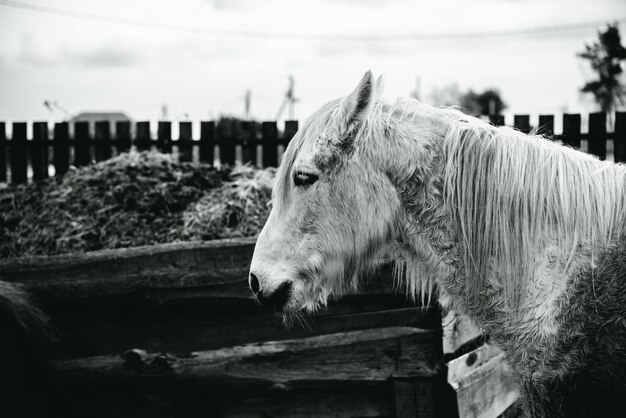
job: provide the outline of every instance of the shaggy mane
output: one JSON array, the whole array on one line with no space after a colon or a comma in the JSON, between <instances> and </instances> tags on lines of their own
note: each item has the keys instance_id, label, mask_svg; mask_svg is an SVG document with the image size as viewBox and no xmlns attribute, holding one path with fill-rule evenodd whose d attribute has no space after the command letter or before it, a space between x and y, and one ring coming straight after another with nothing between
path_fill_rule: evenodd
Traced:
<instances>
[{"instance_id":1,"label":"shaggy mane","mask_svg":"<svg viewBox=\"0 0 626 418\"><path fill-rule=\"evenodd\" d=\"M460 253L465 266L465 284L469 305L480 303L478 295L490 278L502 282L505 304L517 306L516 301L524 284L533 274L546 249L557 249L553 264L566 271L578 253L587 252L592 256L614 244L623 233L626 217L625 187L626 167L600 160L592 156L555 143L537 135L527 135L509 127L497 128L478 119L459 115L457 111L442 110L442 114L455 120L444 139L446 162L444 173L444 199L460 234Z\"/></svg>"}]
</instances>

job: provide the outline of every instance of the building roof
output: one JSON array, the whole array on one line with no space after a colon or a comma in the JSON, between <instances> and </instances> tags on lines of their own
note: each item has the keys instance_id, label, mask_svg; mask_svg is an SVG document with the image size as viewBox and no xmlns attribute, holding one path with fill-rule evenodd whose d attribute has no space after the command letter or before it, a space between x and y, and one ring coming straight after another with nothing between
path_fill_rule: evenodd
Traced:
<instances>
[{"instance_id":1,"label":"building roof","mask_svg":"<svg viewBox=\"0 0 626 418\"><path fill-rule=\"evenodd\" d=\"M125 113L121 112L82 112L71 118L70 122L89 121L87 122L104 121L109 121L113 122L118 121L132 121Z\"/></svg>"}]
</instances>

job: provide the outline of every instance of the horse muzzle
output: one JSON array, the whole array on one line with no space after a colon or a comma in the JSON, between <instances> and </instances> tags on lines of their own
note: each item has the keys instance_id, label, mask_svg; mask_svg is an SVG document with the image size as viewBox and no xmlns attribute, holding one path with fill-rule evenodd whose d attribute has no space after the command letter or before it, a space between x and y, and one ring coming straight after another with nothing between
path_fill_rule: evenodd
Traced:
<instances>
[{"instance_id":1,"label":"horse muzzle","mask_svg":"<svg viewBox=\"0 0 626 418\"><path fill-rule=\"evenodd\" d=\"M271 291L266 289L262 289L257 276L253 273L250 273L249 280L249 284L250 288L257 298L260 304L266 308L278 312L282 312L292 293L292 284L289 280L282 283L275 289Z\"/></svg>"}]
</instances>

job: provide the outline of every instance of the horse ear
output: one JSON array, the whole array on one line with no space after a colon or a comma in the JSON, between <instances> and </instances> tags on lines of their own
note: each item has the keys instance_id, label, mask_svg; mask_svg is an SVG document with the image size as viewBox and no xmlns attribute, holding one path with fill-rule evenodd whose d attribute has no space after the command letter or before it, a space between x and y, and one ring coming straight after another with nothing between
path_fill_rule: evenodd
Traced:
<instances>
[{"instance_id":1,"label":"horse ear","mask_svg":"<svg viewBox=\"0 0 626 418\"><path fill-rule=\"evenodd\" d=\"M376 93L376 97L380 97L379 98L383 96L385 80L384 81L383 75L380 75L376 80L376 87L375 89Z\"/></svg>"},{"instance_id":2,"label":"horse ear","mask_svg":"<svg viewBox=\"0 0 626 418\"><path fill-rule=\"evenodd\" d=\"M341 112L346 129L356 122L362 121L366 119L372 107L376 90L373 76L371 71L367 71L358 84L352 93L345 98L341 105Z\"/></svg>"}]
</instances>

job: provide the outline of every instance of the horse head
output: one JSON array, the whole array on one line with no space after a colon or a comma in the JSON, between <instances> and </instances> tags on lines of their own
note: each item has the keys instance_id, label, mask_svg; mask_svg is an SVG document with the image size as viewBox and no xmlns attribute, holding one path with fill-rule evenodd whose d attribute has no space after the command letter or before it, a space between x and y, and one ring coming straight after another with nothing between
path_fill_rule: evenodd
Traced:
<instances>
[{"instance_id":1,"label":"horse head","mask_svg":"<svg viewBox=\"0 0 626 418\"><path fill-rule=\"evenodd\" d=\"M250 287L262 304L279 312L312 311L326 304L330 295L337 296L357 286L359 277L381 253L401 241L403 220L406 213L404 198L405 187L415 176L426 178L426 171L432 169L432 153L427 146L414 145L404 148L405 136L416 136L420 129L430 133L434 128L432 123L411 123L408 131L400 128L402 118L391 115L395 110L381 98L382 80L375 81L369 70L347 97L328 103L312 115L292 140L281 162L273 192L271 213L257 241L249 275ZM425 195L418 190L410 190L411 194Z\"/></svg>"}]
</instances>

